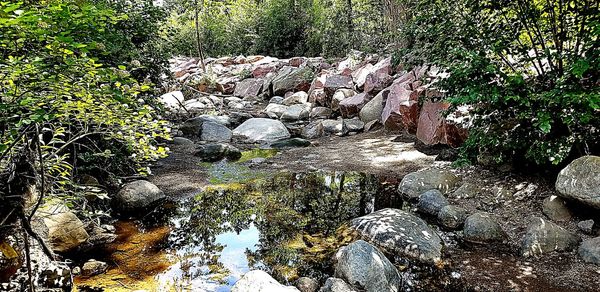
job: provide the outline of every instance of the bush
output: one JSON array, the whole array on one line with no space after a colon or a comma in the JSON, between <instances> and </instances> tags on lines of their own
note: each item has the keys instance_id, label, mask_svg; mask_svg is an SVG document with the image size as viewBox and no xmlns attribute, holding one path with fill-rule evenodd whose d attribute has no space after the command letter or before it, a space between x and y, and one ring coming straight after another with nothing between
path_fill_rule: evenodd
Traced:
<instances>
[{"instance_id":1,"label":"bush","mask_svg":"<svg viewBox=\"0 0 600 292\"><path fill-rule=\"evenodd\" d=\"M599 150L598 137L600 126L600 93L598 81L600 70L599 52L600 16L598 8L587 1L571 1L567 3L551 1L460 1L450 4L440 1L427 0L419 1L414 10L414 18L404 30L407 45L401 53L404 61L414 64L432 63L447 69L451 76L439 84L454 105L472 105L474 120L464 152L472 161L480 154L492 155L498 161L517 161L524 159L540 164L560 164L571 155L577 156Z\"/></svg>"}]
</instances>

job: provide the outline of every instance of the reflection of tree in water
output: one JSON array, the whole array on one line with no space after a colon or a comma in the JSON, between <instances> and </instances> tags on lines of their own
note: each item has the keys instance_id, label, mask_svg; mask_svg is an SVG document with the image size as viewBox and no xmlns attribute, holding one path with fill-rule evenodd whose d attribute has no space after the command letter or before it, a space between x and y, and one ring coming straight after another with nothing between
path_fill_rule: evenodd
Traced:
<instances>
[{"instance_id":1,"label":"reflection of tree in water","mask_svg":"<svg viewBox=\"0 0 600 292\"><path fill-rule=\"evenodd\" d=\"M223 247L215 241L218 234L234 231L238 233L254 223L260 233L256 252L246 251L251 267L265 267L280 280L292 280L299 275L322 276L322 272L330 271L330 258L341 243L335 237L337 228L347 220L372 211L374 199L381 185L376 177L354 172L311 172L298 174L288 173L281 173L268 180L262 180L251 184L222 189L209 189L198 195L191 201L183 204L183 211L190 218L181 220L181 226L174 230L172 237L175 246L203 253L203 257L199 264L218 266L217 259Z\"/></svg>"}]
</instances>

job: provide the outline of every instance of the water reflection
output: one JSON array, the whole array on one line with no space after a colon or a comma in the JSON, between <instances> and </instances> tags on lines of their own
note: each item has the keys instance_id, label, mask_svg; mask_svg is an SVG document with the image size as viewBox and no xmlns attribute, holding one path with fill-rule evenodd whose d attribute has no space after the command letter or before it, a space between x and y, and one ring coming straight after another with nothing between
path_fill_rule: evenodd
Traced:
<instances>
[{"instance_id":1,"label":"water reflection","mask_svg":"<svg viewBox=\"0 0 600 292\"><path fill-rule=\"evenodd\" d=\"M280 281L289 283L300 276L323 278L332 272L330 259L339 246L354 238L341 227L345 221L383 207L396 206L400 203L389 196L385 183L375 176L354 172L328 172L316 171L304 173L281 173L266 179L257 180L250 183L221 185L209 188L192 198L181 203L178 213L173 220L174 227L169 239L173 251L177 256L179 262L157 277L160 281L175 284L180 288L198 291L227 291L246 272L252 269L264 269Z\"/></svg>"}]
</instances>

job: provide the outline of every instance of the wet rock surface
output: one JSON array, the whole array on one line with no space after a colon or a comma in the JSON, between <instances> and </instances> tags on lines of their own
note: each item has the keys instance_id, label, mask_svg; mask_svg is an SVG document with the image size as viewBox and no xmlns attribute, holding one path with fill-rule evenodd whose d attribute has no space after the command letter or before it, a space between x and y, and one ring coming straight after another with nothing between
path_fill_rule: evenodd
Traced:
<instances>
[{"instance_id":1,"label":"wet rock surface","mask_svg":"<svg viewBox=\"0 0 600 292\"><path fill-rule=\"evenodd\" d=\"M416 260L431 263L439 261L441 257L442 242L437 233L430 228L425 221L414 215L404 211L396 209L383 209L364 216L351 220L351 227L357 230L364 239L385 250Z\"/></svg>"}]
</instances>

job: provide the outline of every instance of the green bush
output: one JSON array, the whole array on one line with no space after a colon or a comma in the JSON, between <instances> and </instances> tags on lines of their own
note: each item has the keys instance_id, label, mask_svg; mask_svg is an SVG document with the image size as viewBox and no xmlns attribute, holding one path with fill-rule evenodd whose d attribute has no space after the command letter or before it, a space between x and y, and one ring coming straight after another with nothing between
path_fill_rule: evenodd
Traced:
<instances>
[{"instance_id":1,"label":"green bush","mask_svg":"<svg viewBox=\"0 0 600 292\"><path fill-rule=\"evenodd\" d=\"M440 86L455 105L469 105L473 107L473 125L463 153L473 160L480 154L491 155L498 161L531 161L537 164L560 164L568 157L598 151L598 137L600 126L600 93L598 81L600 70L599 52L600 16L597 5L590 5L589 1L558 2L554 1L476 1L468 0L449 3L433 0L418 1L412 22L403 30L407 45L401 53L405 61L413 64L432 63L447 69L451 76L441 82Z\"/></svg>"}]
</instances>

